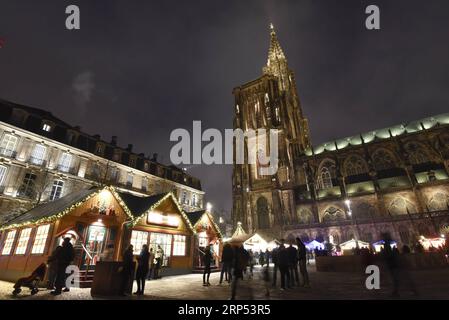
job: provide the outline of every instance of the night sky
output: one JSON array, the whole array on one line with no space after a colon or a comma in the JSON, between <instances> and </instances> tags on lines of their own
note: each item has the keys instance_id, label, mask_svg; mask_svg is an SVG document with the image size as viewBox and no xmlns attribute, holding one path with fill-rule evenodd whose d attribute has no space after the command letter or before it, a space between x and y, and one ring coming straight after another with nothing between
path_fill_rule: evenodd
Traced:
<instances>
[{"instance_id":1,"label":"night sky","mask_svg":"<svg viewBox=\"0 0 449 320\"><path fill-rule=\"evenodd\" d=\"M299 94L305 114L309 119L313 144L449 111L449 1L373 0L244 1L240 0L174 1L113 1L44 1L0 0L0 38L5 41L0 53L0 98L48 110L58 117L73 125L80 125L85 132L100 135L109 142L111 135L117 135L119 145L135 144L133 151L150 155L156 151L162 163L169 163L170 132L178 127L192 130L192 120L201 120L204 128L232 128L233 106L232 88L261 76L263 66L266 62L269 40L268 23L273 23L291 69L295 72ZM189 173L200 178L208 199L216 208L231 211L231 166L202 166L189 167ZM81 31L70 31L65 28L65 7L70 4L79 5L81 12ZM381 31L368 31L365 27L365 6L377 4L381 11Z\"/></svg>"}]
</instances>

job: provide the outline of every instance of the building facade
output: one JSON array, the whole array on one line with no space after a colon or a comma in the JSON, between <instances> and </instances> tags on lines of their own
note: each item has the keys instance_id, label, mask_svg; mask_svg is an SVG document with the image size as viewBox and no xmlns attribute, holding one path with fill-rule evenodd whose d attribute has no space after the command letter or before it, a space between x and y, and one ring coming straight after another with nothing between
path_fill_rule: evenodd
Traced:
<instances>
[{"instance_id":1,"label":"building facade","mask_svg":"<svg viewBox=\"0 0 449 320\"><path fill-rule=\"evenodd\" d=\"M413 243L417 236L436 236L448 231L449 219L449 113L332 141L315 146L311 145L307 120L304 116L297 92L293 72L289 69L275 32L271 26L271 39L267 65L263 69L263 76L232 90L235 97L234 129L276 129L279 133L279 168L276 174L271 176L259 176L258 171L262 164L234 164L233 179L233 206L232 217L234 226L241 221L245 230L252 232L259 230L270 231L278 237L300 237L306 240L316 239L337 244L353 238L368 241L379 240L382 233L388 232L401 243Z\"/></svg>"},{"instance_id":2,"label":"building facade","mask_svg":"<svg viewBox=\"0 0 449 320\"><path fill-rule=\"evenodd\" d=\"M126 191L138 196L142 196L170 192L174 194L185 211L196 211L202 209L204 196L199 179L191 176L177 167L163 165L157 161L157 153L150 158L133 152L131 143L126 149L118 146L116 136L107 142L98 135L91 136L81 131L80 127L72 126L55 117L50 113L43 110L0 100L0 223L5 221L39 204L54 200L78 190L85 189L95 186L111 185L122 191Z\"/></svg>"}]
</instances>

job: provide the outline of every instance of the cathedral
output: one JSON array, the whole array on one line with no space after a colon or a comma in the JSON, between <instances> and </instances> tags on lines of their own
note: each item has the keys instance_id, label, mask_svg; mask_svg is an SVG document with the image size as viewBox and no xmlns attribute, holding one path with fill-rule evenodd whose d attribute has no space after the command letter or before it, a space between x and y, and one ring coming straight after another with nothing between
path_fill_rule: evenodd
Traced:
<instances>
[{"instance_id":1,"label":"cathedral","mask_svg":"<svg viewBox=\"0 0 449 320\"><path fill-rule=\"evenodd\" d=\"M233 198L232 219L235 227L239 221L247 232L260 232L286 238L299 237L306 241L313 240L326 241L336 245L351 239L369 242L380 240L383 233L389 233L399 244L413 244L419 236L433 237L448 234L449 228L449 114L444 114L323 143L319 145L312 145L307 121L297 91L294 74L290 69L272 24L270 30L270 43L267 63L263 68L262 77L234 88L234 129L248 130L265 129L278 130L278 169L275 175L259 175L260 162L233 165ZM251 152L246 145L245 156Z\"/></svg>"}]
</instances>

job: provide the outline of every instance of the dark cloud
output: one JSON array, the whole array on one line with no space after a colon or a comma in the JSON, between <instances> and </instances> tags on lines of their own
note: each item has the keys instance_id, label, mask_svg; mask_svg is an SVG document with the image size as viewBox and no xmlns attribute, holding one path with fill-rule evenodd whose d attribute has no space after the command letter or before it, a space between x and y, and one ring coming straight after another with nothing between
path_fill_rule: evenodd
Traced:
<instances>
[{"instance_id":1,"label":"dark cloud","mask_svg":"<svg viewBox=\"0 0 449 320\"><path fill-rule=\"evenodd\" d=\"M232 126L233 97L232 88L258 77L265 62L268 46L268 23L273 21L291 68L295 71L304 112L309 119L314 144L340 137L448 111L449 93L449 2L445 0L420 1L402 0L345 0L269 1L254 0L140 1L135 0L71 1L0 0L0 38L4 39L4 47L0 49L0 97L14 101L47 109L68 122L81 125L85 131L94 134L99 133L106 139L117 134L121 145L133 143L135 151L148 153L159 152L164 162L169 162L169 135L173 129L181 127L191 130L193 120L202 120L204 128L213 127L223 130ZM188 170L200 178L210 201L229 211L231 207L231 166L194 166ZM365 6L376 3L381 8L381 31L368 31L364 28ZM81 31L65 30L65 6L76 3L81 8Z\"/></svg>"}]
</instances>

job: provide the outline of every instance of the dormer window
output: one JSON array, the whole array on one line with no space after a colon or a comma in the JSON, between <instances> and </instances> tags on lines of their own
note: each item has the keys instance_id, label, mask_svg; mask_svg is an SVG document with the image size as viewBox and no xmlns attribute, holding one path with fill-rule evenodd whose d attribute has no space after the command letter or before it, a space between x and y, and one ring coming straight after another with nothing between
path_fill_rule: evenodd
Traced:
<instances>
[{"instance_id":1,"label":"dormer window","mask_svg":"<svg viewBox=\"0 0 449 320\"><path fill-rule=\"evenodd\" d=\"M46 123L44 123L42 127L42 130L46 132L50 132L52 130L52 126L50 124Z\"/></svg>"},{"instance_id":2,"label":"dormer window","mask_svg":"<svg viewBox=\"0 0 449 320\"><path fill-rule=\"evenodd\" d=\"M101 144L97 144L96 149L96 154L98 154L102 155L104 150L104 145Z\"/></svg>"}]
</instances>

